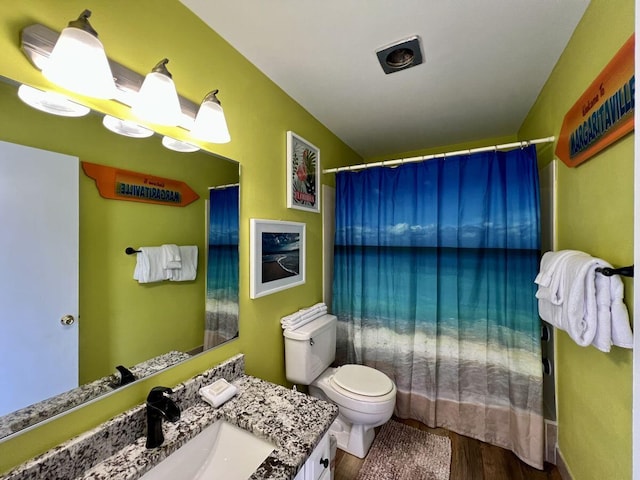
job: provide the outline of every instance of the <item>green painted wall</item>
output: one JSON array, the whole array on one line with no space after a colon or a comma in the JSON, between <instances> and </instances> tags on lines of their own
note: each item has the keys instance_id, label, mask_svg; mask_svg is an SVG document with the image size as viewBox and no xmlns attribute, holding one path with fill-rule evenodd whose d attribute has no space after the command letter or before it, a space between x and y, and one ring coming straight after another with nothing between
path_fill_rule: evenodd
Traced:
<instances>
[{"instance_id":1,"label":"green painted wall","mask_svg":"<svg viewBox=\"0 0 640 480\"><path fill-rule=\"evenodd\" d=\"M245 353L247 373L278 383L285 383L283 342L279 322L280 317L322 299L321 215L286 208L286 130L293 130L320 148L323 168L349 163L360 163L362 159L176 0L95 0L89 3L71 0L62 3L43 0L16 2L0 0L0 75L35 86L50 87L19 50L19 30L32 23L41 23L59 31L86 7L93 11L91 20L111 58L140 73L148 72L162 57L170 58L170 68L180 94L197 103L209 91L218 87L233 141L225 145L205 145L211 152L241 162L240 338L151 378L0 444L0 473L142 401L153 384L173 385L239 352ZM81 239L80 260L81 287L80 314L88 337L90 328L102 336L99 342L80 348L90 371L82 373L88 378L111 368L111 360L122 357L129 343L137 343L140 359L154 351L154 345L177 335L162 333L176 322L202 323L204 308L204 277L192 283L140 286L131 279L135 259L122 253L125 246L164 243L169 233L176 243L204 245L204 217L202 201L189 207L175 208L104 200L98 196L91 181L81 173ZM73 121L59 118L44 136L14 128L10 115L18 105L0 91L5 116L0 115L0 139L75 155L84 160L184 180L204 196L208 185L232 173L219 171L205 154L177 155L143 139L137 144L114 135L108 137L95 122L71 134L61 127ZM249 242L248 227L250 217L306 222L307 226L307 280L304 285L254 300L249 299ZM126 107L104 102L87 102L98 110L117 115L126 115ZM187 349L200 341L196 329L184 329L182 343ZM32 122L40 123L40 112L28 113ZM181 137L180 129L167 129L162 132ZM150 332L148 340L139 340L146 330Z\"/></svg>"},{"instance_id":2,"label":"green painted wall","mask_svg":"<svg viewBox=\"0 0 640 480\"><path fill-rule=\"evenodd\" d=\"M559 447L574 480L622 479L631 478L632 442L632 351L614 347L608 355L592 347L579 347L563 332L558 332L556 364ZM557 240L559 249L577 249L605 259L614 265L621 266L633 263L633 180L634 142L632 133L577 168L569 168L560 162L558 172ZM593 0L518 134L521 139L550 135L558 135L564 115L634 31L634 0ZM632 280L625 279L625 303L632 310ZM543 166L553 159L553 148L540 151L540 161Z\"/></svg>"}]
</instances>

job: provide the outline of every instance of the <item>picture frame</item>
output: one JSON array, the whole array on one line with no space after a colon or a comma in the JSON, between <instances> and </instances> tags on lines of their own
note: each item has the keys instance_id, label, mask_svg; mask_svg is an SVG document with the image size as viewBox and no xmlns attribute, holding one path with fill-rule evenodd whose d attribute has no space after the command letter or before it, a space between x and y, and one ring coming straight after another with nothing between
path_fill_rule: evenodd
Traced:
<instances>
[{"instance_id":1,"label":"picture frame","mask_svg":"<svg viewBox=\"0 0 640 480\"><path fill-rule=\"evenodd\" d=\"M306 224L298 222L280 221L260 219L250 219L250 298L254 299L303 284L306 280Z\"/></svg>"},{"instance_id":2,"label":"picture frame","mask_svg":"<svg viewBox=\"0 0 640 480\"><path fill-rule=\"evenodd\" d=\"M291 131L287 131L287 207L316 213L320 213L320 177L321 173L320 164L320 149L305 139Z\"/></svg>"}]
</instances>

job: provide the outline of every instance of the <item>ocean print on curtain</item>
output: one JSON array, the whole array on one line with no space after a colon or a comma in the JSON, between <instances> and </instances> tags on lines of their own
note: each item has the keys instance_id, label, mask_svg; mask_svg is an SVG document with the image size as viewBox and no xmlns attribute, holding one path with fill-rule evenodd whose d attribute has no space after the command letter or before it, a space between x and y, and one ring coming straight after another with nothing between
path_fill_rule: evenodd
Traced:
<instances>
[{"instance_id":1,"label":"ocean print on curtain","mask_svg":"<svg viewBox=\"0 0 640 480\"><path fill-rule=\"evenodd\" d=\"M543 468L542 380L539 323L534 284L539 258L539 189L535 146L506 152L488 152L402 165L396 168L373 168L358 172L338 172L336 179L336 227L334 259L333 312L338 318L337 363L360 363L379 369L391 377L398 387L396 414L402 418L413 418L433 427L439 426L509 449L534 467Z\"/></svg>"},{"instance_id":2,"label":"ocean print on curtain","mask_svg":"<svg viewBox=\"0 0 640 480\"><path fill-rule=\"evenodd\" d=\"M222 188L212 188L209 192L209 237L206 288L206 302L204 344L205 350L237 337L239 332L238 296L239 284L239 252L238 248L239 236L239 185L234 185Z\"/></svg>"}]
</instances>

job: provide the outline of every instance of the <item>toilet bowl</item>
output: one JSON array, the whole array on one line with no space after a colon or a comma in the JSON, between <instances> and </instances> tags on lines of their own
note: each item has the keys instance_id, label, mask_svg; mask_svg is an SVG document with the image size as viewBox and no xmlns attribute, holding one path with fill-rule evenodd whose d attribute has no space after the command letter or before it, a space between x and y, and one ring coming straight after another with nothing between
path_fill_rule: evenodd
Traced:
<instances>
[{"instance_id":1,"label":"toilet bowl","mask_svg":"<svg viewBox=\"0 0 640 480\"><path fill-rule=\"evenodd\" d=\"M375 436L374 428L387 422L392 417L396 398L396 387L392 380L382 372L367 366L350 364L334 368L330 367L335 358L336 317L332 315L324 315L296 329L284 329L285 345L285 368L287 379L293 383L308 385L310 395L336 404L339 409L338 417L331 426L330 433L335 436L340 449L360 458L365 457Z\"/></svg>"},{"instance_id":2,"label":"toilet bowl","mask_svg":"<svg viewBox=\"0 0 640 480\"><path fill-rule=\"evenodd\" d=\"M330 428L330 434L335 436L340 449L360 458L365 457L373 441L375 434L374 428L387 422L391 417L394 411L396 395L396 388L394 384L385 374L367 366L349 364L336 368L327 368L309 387L309 391L312 396L331 402L337 405L339 409L339 415Z\"/></svg>"}]
</instances>

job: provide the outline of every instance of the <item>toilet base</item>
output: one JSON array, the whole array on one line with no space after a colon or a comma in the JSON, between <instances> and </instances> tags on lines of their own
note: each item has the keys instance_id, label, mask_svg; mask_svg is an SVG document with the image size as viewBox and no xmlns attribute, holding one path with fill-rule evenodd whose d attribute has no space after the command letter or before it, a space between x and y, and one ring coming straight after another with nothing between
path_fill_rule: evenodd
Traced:
<instances>
[{"instance_id":1,"label":"toilet base","mask_svg":"<svg viewBox=\"0 0 640 480\"><path fill-rule=\"evenodd\" d=\"M365 430L365 425L359 424L352 424L342 419L340 414L329 428L329 433L335 436L338 448L361 459L365 457L368 452L375 437L375 431L373 427L369 425Z\"/></svg>"}]
</instances>

